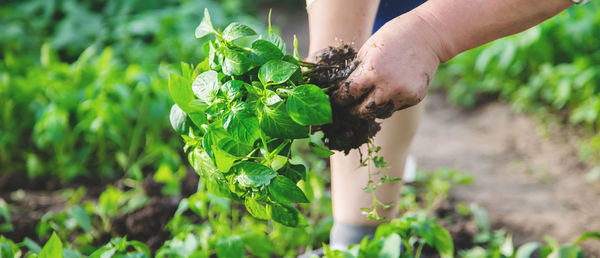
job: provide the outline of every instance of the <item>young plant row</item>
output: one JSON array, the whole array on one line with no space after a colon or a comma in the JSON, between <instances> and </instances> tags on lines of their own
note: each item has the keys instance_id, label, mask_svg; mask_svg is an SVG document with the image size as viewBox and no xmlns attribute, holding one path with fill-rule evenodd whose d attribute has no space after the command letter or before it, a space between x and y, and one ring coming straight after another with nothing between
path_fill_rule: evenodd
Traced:
<instances>
[{"instance_id":1,"label":"young plant row","mask_svg":"<svg viewBox=\"0 0 600 258\"><path fill-rule=\"evenodd\" d=\"M109 221L119 212L130 209L131 202L145 204L138 188L124 191L110 187L100 197L97 203L86 201L82 206L79 201L85 190L67 191L63 195L68 204L64 212L51 214L37 226L47 241L37 242L29 238L17 242L0 236L0 254L4 257L213 257L296 257L298 253L321 247L326 240L331 226L331 198L322 192L326 189L324 182L316 173L311 173L308 179L314 202L310 204L310 211L307 215L308 226L303 228L293 228L256 219L241 210L228 199L211 195L202 184L198 193L182 200L167 226L172 236L157 247L123 236L113 236L108 242L96 234L103 226L94 214L99 214ZM440 201L447 201L448 191L456 184L465 184L473 179L451 170L442 170L428 173L420 173L413 185L407 185L403 190L403 196L397 207L403 216L379 227L372 240L366 238L359 244L352 246L347 250L331 250L325 245L325 257L426 257L437 254L441 257L539 257L582 257L583 252L579 245L585 241L600 240L600 234L593 232L584 233L572 243L561 244L550 238L545 238L545 243L528 243L519 247L514 245L511 234L500 230L492 230L485 211L477 206L460 204L456 206L458 214L447 217L431 217ZM456 215L468 218L478 227L470 249L460 250L454 246L452 237L442 225L456 222ZM0 205L0 214L11 211Z\"/></svg>"},{"instance_id":2,"label":"young plant row","mask_svg":"<svg viewBox=\"0 0 600 258\"><path fill-rule=\"evenodd\" d=\"M257 20L247 16L247 9L234 10L231 6L239 6L242 1L229 0L226 6L211 0L174 2L151 0L142 3L136 0L112 1L84 1L68 0L62 1L29 0L11 2L0 6L0 31L6 32L0 39L0 152L0 177L9 174L27 174L30 178L43 177L56 181L69 182L76 178L115 179L124 176L141 179L145 171L151 171L165 163L176 169L182 162L180 153L176 149L182 146L181 142L169 136L173 134L168 124L169 109L172 104L166 88L168 74L173 68L167 63L176 60L196 60L204 54L200 48L193 47L194 39L188 36L201 16L195 11L209 5L220 22L226 22L242 15L247 23L258 24Z\"/></svg>"}]
</instances>

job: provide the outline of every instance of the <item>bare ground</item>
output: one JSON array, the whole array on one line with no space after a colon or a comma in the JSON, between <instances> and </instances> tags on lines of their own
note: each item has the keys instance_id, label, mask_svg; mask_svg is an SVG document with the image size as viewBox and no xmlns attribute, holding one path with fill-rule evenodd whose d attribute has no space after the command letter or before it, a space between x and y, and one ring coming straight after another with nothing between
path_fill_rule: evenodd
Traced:
<instances>
[{"instance_id":1,"label":"bare ground","mask_svg":"<svg viewBox=\"0 0 600 258\"><path fill-rule=\"evenodd\" d=\"M457 169L474 176L473 185L457 188L451 193L455 199L468 203L473 202L486 208L493 223L515 233L515 242L541 241L544 235L552 236L562 243L573 241L582 233L588 231L600 231L600 183L590 183L585 181L585 174L592 168L580 161L573 143L573 138L568 131L541 127L529 116L512 112L508 105L497 102L488 103L471 111L465 111L447 103L441 93L432 93L427 100L419 131L413 144L412 153L416 156L420 167L429 170L443 167ZM589 240L584 244L590 255L600 255L600 242Z\"/></svg>"}]
</instances>

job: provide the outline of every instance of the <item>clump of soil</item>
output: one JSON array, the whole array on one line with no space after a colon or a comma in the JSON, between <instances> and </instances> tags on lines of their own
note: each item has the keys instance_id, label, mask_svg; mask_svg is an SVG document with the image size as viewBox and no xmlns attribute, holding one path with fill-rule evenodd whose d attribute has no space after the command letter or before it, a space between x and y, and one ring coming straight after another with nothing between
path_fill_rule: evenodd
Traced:
<instances>
[{"instance_id":1,"label":"clump of soil","mask_svg":"<svg viewBox=\"0 0 600 258\"><path fill-rule=\"evenodd\" d=\"M380 124L373 119L363 119L353 115L350 111L353 103L347 106L343 106L331 101L333 119L333 123L322 126L321 129L324 133L324 139L325 143L330 149L343 151L347 154L352 149L357 148L368 141L381 129ZM359 63L356 59L357 53L350 45L345 44L339 47L330 47L323 51L317 56L316 65L308 75L310 83L317 85L322 88L331 88L328 92L331 98L333 92L341 87L340 83L346 79L355 70ZM349 82L342 83L347 91Z\"/></svg>"}]
</instances>

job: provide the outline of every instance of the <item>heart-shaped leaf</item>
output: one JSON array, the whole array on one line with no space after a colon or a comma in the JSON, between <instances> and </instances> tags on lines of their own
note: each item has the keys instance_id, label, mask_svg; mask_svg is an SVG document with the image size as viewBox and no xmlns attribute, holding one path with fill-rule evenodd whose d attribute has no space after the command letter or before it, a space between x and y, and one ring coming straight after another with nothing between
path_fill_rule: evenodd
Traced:
<instances>
[{"instance_id":1,"label":"heart-shaped leaf","mask_svg":"<svg viewBox=\"0 0 600 258\"><path fill-rule=\"evenodd\" d=\"M210 15L207 8L205 8L204 12L204 16L201 22L195 31L195 37L197 38L201 38L207 35L215 32L215 30L212 24L211 20Z\"/></svg>"},{"instance_id":2,"label":"heart-shaped leaf","mask_svg":"<svg viewBox=\"0 0 600 258\"><path fill-rule=\"evenodd\" d=\"M268 186L270 197L274 200L278 202L295 203L307 203L309 202L305 195L302 191L293 181L288 178L284 176L276 176L271 182Z\"/></svg>"},{"instance_id":3,"label":"heart-shaped leaf","mask_svg":"<svg viewBox=\"0 0 600 258\"><path fill-rule=\"evenodd\" d=\"M266 63L259 69L258 76L263 85L272 84L280 84L286 82L294 73L300 69L297 65L285 61L279 60L271 60Z\"/></svg>"},{"instance_id":4,"label":"heart-shaped leaf","mask_svg":"<svg viewBox=\"0 0 600 258\"><path fill-rule=\"evenodd\" d=\"M251 50L251 57L255 63L259 64L263 64L271 60L281 60L283 56L282 51L275 45L272 42L265 40L260 39L253 42Z\"/></svg>"},{"instance_id":5,"label":"heart-shaped leaf","mask_svg":"<svg viewBox=\"0 0 600 258\"><path fill-rule=\"evenodd\" d=\"M292 119L287 113L285 105L279 105L274 107L264 106L259 114L260 118L260 128L269 136L279 138L289 138L293 139L304 138L308 136L308 131L307 127L299 124Z\"/></svg>"},{"instance_id":6,"label":"heart-shaped leaf","mask_svg":"<svg viewBox=\"0 0 600 258\"><path fill-rule=\"evenodd\" d=\"M174 104L171 109L170 114L170 121L173 128L176 132L182 135L183 135L187 134L189 126L187 122L187 117L186 113L182 110L181 110L177 104Z\"/></svg>"},{"instance_id":7,"label":"heart-shaped leaf","mask_svg":"<svg viewBox=\"0 0 600 258\"><path fill-rule=\"evenodd\" d=\"M235 139L242 143L252 146L255 140L256 140L260 137L260 133L259 122L257 117L248 107L246 103L241 102L235 104L232 109L226 117L223 126L227 131L230 136Z\"/></svg>"},{"instance_id":8,"label":"heart-shaped leaf","mask_svg":"<svg viewBox=\"0 0 600 258\"><path fill-rule=\"evenodd\" d=\"M329 98L317 85L306 84L297 87L291 90L286 91L289 95L286 105L288 113L292 119L302 125L320 125L327 124L332 122L332 113Z\"/></svg>"},{"instance_id":9,"label":"heart-shaped leaf","mask_svg":"<svg viewBox=\"0 0 600 258\"><path fill-rule=\"evenodd\" d=\"M238 170L239 174L236 178L240 185L247 187L258 187L266 185L275 177L277 176L277 172L266 166L259 163L245 161L236 166Z\"/></svg>"},{"instance_id":10,"label":"heart-shaped leaf","mask_svg":"<svg viewBox=\"0 0 600 258\"><path fill-rule=\"evenodd\" d=\"M207 71L197 76L192 85L192 90L197 97L209 106L211 104L218 93L220 85L217 72L213 71Z\"/></svg>"},{"instance_id":11,"label":"heart-shaped leaf","mask_svg":"<svg viewBox=\"0 0 600 258\"><path fill-rule=\"evenodd\" d=\"M223 73L227 75L234 76L242 75L250 70L252 64L252 60L244 54L240 52L228 49L229 48L221 48L224 54L224 60L222 65L222 69Z\"/></svg>"},{"instance_id":12,"label":"heart-shaped leaf","mask_svg":"<svg viewBox=\"0 0 600 258\"><path fill-rule=\"evenodd\" d=\"M238 22L233 22L226 27L222 34L223 38L227 41L232 41L241 37L256 35L256 32L251 28L243 24L237 23Z\"/></svg>"}]
</instances>

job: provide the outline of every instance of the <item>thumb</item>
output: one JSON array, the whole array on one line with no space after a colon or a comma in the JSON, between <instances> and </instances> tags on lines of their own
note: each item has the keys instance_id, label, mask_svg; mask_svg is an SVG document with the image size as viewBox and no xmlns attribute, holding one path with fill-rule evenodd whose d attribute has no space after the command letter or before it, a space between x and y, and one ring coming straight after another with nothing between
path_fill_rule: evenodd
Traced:
<instances>
[{"instance_id":1,"label":"thumb","mask_svg":"<svg viewBox=\"0 0 600 258\"><path fill-rule=\"evenodd\" d=\"M372 70L366 70L362 62L350 75L347 79L339 83L337 87L332 94L333 101L338 104L344 106L353 104L359 102L373 90L375 86Z\"/></svg>"}]
</instances>

